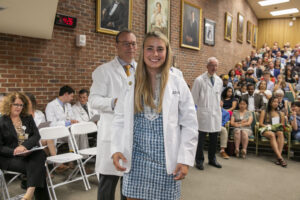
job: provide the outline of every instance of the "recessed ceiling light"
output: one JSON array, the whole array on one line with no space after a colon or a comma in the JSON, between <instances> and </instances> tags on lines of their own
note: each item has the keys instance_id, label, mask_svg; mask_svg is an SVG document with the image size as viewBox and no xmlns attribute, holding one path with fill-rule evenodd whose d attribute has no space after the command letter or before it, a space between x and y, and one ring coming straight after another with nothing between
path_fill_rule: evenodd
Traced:
<instances>
[{"instance_id":1,"label":"recessed ceiling light","mask_svg":"<svg viewBox=\"0 0 300 200\"><path fill-rule=\"evenodd\" d=\"M289 2L289 0L267 0L263 1L259 1L258 3L262 6L267 6L277 4Z\"/></svg>"},{"instance_id":2,"label":"recessed ceiling light","mask_svg":"<svg viewBox=\"0 0 300 200\"><path fill-rule=\"evenodd\" d=\"M285 15L288 14L297 13L300 11L296 8L291 8L293 9L289 9L274 11L273 11L269 13L273 16Z\"/></svg>"}]
</instances>

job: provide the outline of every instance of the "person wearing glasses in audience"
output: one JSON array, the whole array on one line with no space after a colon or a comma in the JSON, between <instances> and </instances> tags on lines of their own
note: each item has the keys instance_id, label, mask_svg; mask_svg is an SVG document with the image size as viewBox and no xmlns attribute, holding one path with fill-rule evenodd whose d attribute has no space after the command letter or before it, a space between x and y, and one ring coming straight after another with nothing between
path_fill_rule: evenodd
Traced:
<instances>
[{"instance_id":1,"label":"person wearing glasses in audience","mask_svg":"<svg viewBox=\"0 0 300 200\"><path fill-rule=\"evenodd\" d=\"M113 60L100 66L93 72L92 76L93 82L90 90L89 101L92 108L98 111L101 116L101 118L98 123L97 148L95 171L100 174L100 180L98 188L98 200L114 200L116 186L120 177L123 176L123 172L117 171L112 163L110 151L111 143L111 136L112 132L111 127L113 119L115 106L122 92L128 89L133 84L136 65L134 58L137 50L136 37L134 33L126 29L119 32L116 37L115 48L116 46L117 55ZM122 197L120 198L124 199L126 198Z\"/></svg>"},{"instance_id":2,"label":"person wearing glasses in audience","mask_svg":"<svg viewBox=\"0 0 300 200\"><path fill-rule=\"evenodd\" d=\"M33 118L29 111L29 103L27 97L23 94L18 92L14 92L5 97L0 109L2 114L0 118L0 169L12 171L26 174L27 178L27 190L22 200L31 200L34 195L36 200L44 200L49 199L45 176L46 174L45 164L46 156L45 152L41 150L31 152L27 152L34 147L39 146L40 135Z\"/></svg>"}]
</instances>

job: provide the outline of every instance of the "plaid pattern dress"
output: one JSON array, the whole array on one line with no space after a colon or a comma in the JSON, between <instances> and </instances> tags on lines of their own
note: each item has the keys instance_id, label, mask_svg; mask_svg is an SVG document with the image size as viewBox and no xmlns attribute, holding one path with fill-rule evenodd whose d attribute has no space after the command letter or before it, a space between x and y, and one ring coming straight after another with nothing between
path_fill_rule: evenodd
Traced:
<instances>
[{"instance_id":1,"label":"plaid pattern dress","mask_svg":"<svg viewBox=\"0 0 300 200\"><path fill-rule=\"evenodd\" d=\"M132 198L147 200L176 200L180 199L180 195L181 181L174 181L174 175L167 174L164 147L163 124L162 113L158 114L150 120L144 113L137 113L134 117L134 132L133 141L132 164L130 172L123 175L123 188L122 192L124 196Z\"/></svg>"}]
</instances>

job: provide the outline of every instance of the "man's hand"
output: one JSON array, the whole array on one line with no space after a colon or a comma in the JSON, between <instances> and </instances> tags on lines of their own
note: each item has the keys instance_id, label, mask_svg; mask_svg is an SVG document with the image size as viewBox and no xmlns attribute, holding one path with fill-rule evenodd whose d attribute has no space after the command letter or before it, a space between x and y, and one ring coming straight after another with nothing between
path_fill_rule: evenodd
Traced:
<instances>
[{"instance_id":1,"label":"man's hand","mask_svg":"<svg viewBox=\"0 0 300 200\"><path fill-rule=\"evenodd\" d=\"M124 163L128 162L127 161L127 160L122 153L118 152L114 154L113 153L112 160L113 158L113 163L115 167L118 171L125 171L126 169L125 167L121 166L119 160L120 162L120 158L123 162Z\"/></svg>"},{"instance_id":2,"label":"man's hand","mask_svg":"<svg viewBox=\"0 0 300 200\"><path fill-rule=\"evenodd\" d=\"M174 177L175 176L174 180L180 180L184 179L186 175L187 175L189 170L189 166L184 164L178 163L180 164L177 164L175 171L173 173Z\"/></svg>"},{"instance_id":3,"label":"man's hand","mask_svg":"<svg viewBox=\"0 0 300 200\"><path fill-rule=\"evenodd\" d=\"M80 121L74 120L70 120L71 124L74 124L79 122Z\"/></svg>"}]
</instances>

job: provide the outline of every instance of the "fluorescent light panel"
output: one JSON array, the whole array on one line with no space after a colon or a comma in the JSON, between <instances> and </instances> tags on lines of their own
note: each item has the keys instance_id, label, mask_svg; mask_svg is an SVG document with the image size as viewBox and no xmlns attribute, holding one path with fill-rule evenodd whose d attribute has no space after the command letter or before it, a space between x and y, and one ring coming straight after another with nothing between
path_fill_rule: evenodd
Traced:
<instances>
[{"instance_id":1,"label":"fluorescent light panel","mask_svg":"<svg viewBox=\"0 0 300 200\"><path fill-rule=\"evenodd\" d=\"M284 15L289 14L297 13L300 11L296 8L292 8L292 9L281 10L275 11L270 12L271 15L274 16Z\"/></svg>"},{"instance_id":2,"label":"fluorescent light panel","mask_svg":"<svg viewBox=\"0 0 300 200\"><path fill-rule=\"evenodd\" d=\"M289 0L267 0L263 1L259 1L258 3L262 6L266 6L278 4L289 2Z\"/></svg>"},{"instance_id":3,"label":"fluorescent light panel","mask_svg":"<svg viewBox=\"0 0 300 200\"><path fill-rule=\"evenodd\" d=\"M289 0L267 0L265 1L259 1L259 3L258 1L259 5L264 6L268 6L276 4L285 3L291 1Z\"/></svg>"}]
</instances>

